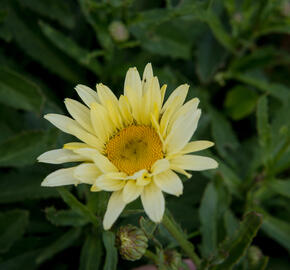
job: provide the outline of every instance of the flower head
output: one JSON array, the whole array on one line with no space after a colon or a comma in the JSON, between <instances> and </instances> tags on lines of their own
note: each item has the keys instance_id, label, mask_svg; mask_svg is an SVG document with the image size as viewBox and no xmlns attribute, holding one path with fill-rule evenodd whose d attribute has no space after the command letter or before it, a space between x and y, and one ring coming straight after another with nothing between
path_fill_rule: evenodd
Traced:
<instances>
[{"instance_id":1,"label":"flower head","mask_svg":"<svg viewBox=\"0 0 290 270\"><path fill-rule=\"evenodd\" d=\"M66 107L72 118L57 114L48 114L44 117L62 131L73 135L81 141L66 143L62 149L50 150L37 158L41 162L56 164L68 162L80 162L80 165L55 171L46 177L41 186L58 186L85 183L91 185L91 191L97 192L102 190L112 192L103 221L104 228L109 229L123 210L126 205L140 196L145 211L151 220L155 222L161 222L164 211L165 204L163 192L177 196L181 195L183 191L183 184L177 173L191 177L187 170L197 171L216 168L218 163L211 158L190 154L214 146L211 141L189 141L196 129L202 111L198 107L199 100L195 97L184 104L189 87L186 83L176 88L164 103L166 85L160 87L158 79L153 73L151 64L146 64L142 80L136 68L130 68L127 73L124 85L124 94L118 99L108 87L102 84L96 84L97 92L83 85L78 85L75 90L86 105L71 99L64 100Z\"/></svg>"}]
</instances>

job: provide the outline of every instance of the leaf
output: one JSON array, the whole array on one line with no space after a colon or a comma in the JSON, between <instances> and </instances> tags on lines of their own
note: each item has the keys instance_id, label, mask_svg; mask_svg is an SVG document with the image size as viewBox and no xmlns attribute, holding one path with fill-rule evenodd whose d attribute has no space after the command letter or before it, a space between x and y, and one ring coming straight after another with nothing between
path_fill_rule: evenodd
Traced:
<instances>
[{"instance_id":1,"label":"leaf","mask_svg":"<svg viewBox=\"0 0 290 270\"><path fill-rule=\"evenodd\" d=\"M57 197L59 196L55 189L51 188L44 188L40 186L41 181L43 180L46 175L46 171L43 167L41 170L20 170L4 174L4 173L0 174L1 178L0 185L0 203L10 203L21 202L25 200L32 200L44 198Z\"/></svg>"},{"instance_id":2,"label":"leaf","mask_svg":"<svg viewBox=\"0 0 290 270\"><path fill-rule=\"evenodd\" d=\"M26 166L30 164L34 164L36 162L36 158L49 147L56 138L56 136L52 133L55 130L52 130L48 132L40 131L29 131L23 132L4 141L0 143L0 167L7 166L19 167Z\"/></svg>"},{"instance_id":3,"label":"leaf","mask_svg":"<svg viewBox=\"0 0 290 270\"><path fill-rule=\"evenodd\" d=\"M274 179L272 180L267 182L267 184L266 184L268 188L283 196L290 198L290 180L280 180Z\"/></svg>"},{"instance_id":4,"label":"leaf","mask_svg":"<svg viewBox=\"0 0 290 270\"><path fill-rule=\"evenodd\" d=\"M271 137L270 139L271 130L268 118L268 103L267 98L265 95L258 100L257 113L257 129L259 137L259 140L260 144L264 147L269 146Z\"/></svg>"},{"instance_id":5,"label":"leaf","mask_svg":"<svg viewBox=\"0 0 290 270\"><path fill-rule=\"evenodd\" d=\"M117 255L117 250L115 246L115 237L114 233L108 231L104 231L103 234L103 240L106 251L105 263L104 264L103 270L113 270L117 269L118 256Z\"/></svg>"},{"instance_id":6,"label":"leaf","mask_svg":"<svg viewBox=\"0 0 290 270\"><path fill-rule=\"evenodd\" d=\"M103 254L103 250L101 238L100 237L93 234L89 234L86 238L85 242L82 248L80 258L80 263L79 270L96 270L100 269L101 259Z\"/></svg>"},{"instance_id":7,"label":"leaf","mask_svg":"<svg viewBox=\"0 0 290 270\"><path fill-rule=\"evenodd\" d=\"M157 224L153 222L150 219L144 218L142 215L139 220L139 223L141 228L149 240L152 237L157 227Z\"/></svg>"},{"instance_id":8,"label":"leaf","mask_svg":"<svg viewBox=\"0 0 290 270\"><path fill-rule=\"evenodd\" d=\"M85 49L82 48L77 45L74 41L53 28L49 25L43 22L40 22L40 25L43 32L50 41L61 50L69 56L76 60L78 63L86 67L95 73L95 74L100 75L102 72L101 67L99 63L95 58L98 54L100 55L104 52L100 51L95 51L94 54Z\"/></svg>"},{"instance_id":9,"label":"leaf","mask_svg":"<svg viewBox=\"0 0 290 270\"><path fill-rule=\"evenodd\" d=\"M224 215L224 219L225 227L227 234L228 237L232 237L234 235L237 230L239 226L239 223L237 219L234 215L231 210L228 209L225 213Z\"/></svg>"},{"instance_id":10,"label":"leaf","mask_svg":"<svg viewBox=\"0 0 290 270\"><path fill-rule=\"evenodd\" d=\"M0 253L4 253L8 251L17 240L21 238L25 231L27 227L29 218L29 212L24 210L13 210L9 211L0 213Z\"/></svg>"},{"instance_id":11,"label":"leaf","mask_svg":"<svg viewBox=\"0 0 290 270\"><path fill-rule=\"evenodd\" d=\"M249 115L254 111L258 97L257 93L254 91L246 87L241 85L238 85L233 88L227 92L226 98L225 101L225 107L228 113L231 117L231 118L235 120L239 120Z\"/></svg>"},{"instance_id":12,"label":"leaf","mask_svg":"<svg viewBox=\"0 0 290 270\"><path fill-rule=\"evenodd\" d=\"M216 146L217 149L220 155L224 158L231 164L233 164L233 154L237 149L239 147L239 143L237 138L231 126L231 125L223 115L216 111L212 110L210 112L211 117L212 129L212 135L214 139Z\"/></svg>"},{"instance_id":13,"label":"leaf","mask_svg":"<svg viewBox=\"0 0 290 270\"><path fill-rule=\"evenodd\" d=\"M234 236L224 241L219 248L219 253L227 255L224 261L215 267L209 269L222 270L230 270L245 254L248 248L260 227L262 223L262 216L255 212L251 212L246 215L244 219L240 225L238 231L234 235Z\"/></svg>"},{"instance_id":14,"label":"leaf","mask_svg":"<svg viewBox=\"0 0 290 270\"><path fill-rule=\"evenodd\" d=\"M267 235L275 240L283 246L289 251L290 251L290 223L284 221L274 217L266 213L263 213L264 217L264 221L262 227L262 229Z\"/></svg>"},{"instance_id":15,"label":"leaf","mask_svg":"<svg viewBox=\"0 0 290 270\"><path fill-rule=\"evenodd\" d=\"M207 83L211 81L213 77L216 72L224 63L227 53L213 37L210 33L206 33L197 44L196 57L196 70L198 74L200 79L203 83Z\"/></svg>"},{"instance_id":16,"label":"leaf","mask_svg":"<svg viewBox=\"0 0 290 270\"><path fill-rule=\"evenodd\" d=\"M62 25L70 29L72 29L75 25L75 14L71 8L70 3L65 1L51 0L40 1L36 0L26 0L20 2L23 6L28 8L38 13L51 19L55 20Z\"/></svg>"},{"instance_id":17,"label":"leaf","mask_svg":"<svg viewBox=\"0 0 290 270\"><path fill-rule=\"evenodd\" d=\"M88 223L88 219L84 218L84 216L78 213L73 210L57 210L53 207L50 207L45 209L46 217L51 223L57 226L68 226L79 227L83 226Z\"/></svg>"},{"instance_id":18,"label":"leaf","mask_svg":"<svg viewBox=\"0 0 290 270\"><path fill-rule=\"evenodd\" d=\"M99 226L99 222L97 218L94 214L94 213L90 211L87 207L77 200L78 199L69 192L69 191L64 188L57 188L57 190L66 204L70 206L73 210L81 215L85 218L89 220L93 225L97 227Z\"/></svg>"},{"instance_id":19,"label":"leaf","mask_svg":"<svg viewBox=\"0 0 290 270\"><path fill-rule=\"evenodd\" d=\"M81 234L81 229L79 228L75 228L68 231L55 241L48 246L42 251L40 253L36 258L36 263L40 264L47 260L51 258L55 255L72 245L74 244Z\"/></svg>"},{"instance_id":20,"label":"leaf","mask_svg":"<svg viewBox=\"0 0 290 270\"><path fill-rule=\"evenodd\" d=\"M70 63L70 59L65 57L57 50L53 48L41 34L35 23L31 23L29 18L25 17L27 13L22 11L23 10L16 9L16 5L13 5L13 9L14 10L10 9L9 16L7 22L7 26L13 36L13 38L17 43L19 47L33 59L37 61L52 72L69 81L75 83L80 81L80 71L77 66Z\"/></svg>"},{"instance_id":21,"label":"leaf","mask_svg":"<svg viewBox=\"0 0 290 270\"><path fill-rule=\"evenodd\" d=\"M6 68L0 67L0 99L1 103L8 105L17 109L22 109L39 113L43 105L44 97L39 87L35 84L19 74L13 71Z\"/></svg>"}]
</instances>

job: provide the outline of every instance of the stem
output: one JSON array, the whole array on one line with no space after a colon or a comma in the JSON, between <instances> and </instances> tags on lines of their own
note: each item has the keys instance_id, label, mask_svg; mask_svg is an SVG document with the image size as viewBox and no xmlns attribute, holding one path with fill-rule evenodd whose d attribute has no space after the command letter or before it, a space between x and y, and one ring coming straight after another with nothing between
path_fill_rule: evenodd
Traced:
<instances>
[{"instance_id":1,"label":"stem","mask_svg":"<svg viewBox=\"0 0 290 270\"><path fill-rule=\"evenodd\" d=\"M157 265L158 263L158 256L152 252L147 249L144 255L146 257L151 260Z\"/></svg>"},{"instance_id":2,"label":"stem","mask_svg":"<svg viewBox=\"0 0 290 270\"><path fill-rule=\"evenodd\" d=\"M162 222L162 223L168 231L176 240L184 251L195 264L198 267L200 264L200 259L196 253L194 251L194 247L192 243L187 240L185 235L184 234L175 224L171 219L165 212L164 214Z\"/></svg>"}]
</instances>

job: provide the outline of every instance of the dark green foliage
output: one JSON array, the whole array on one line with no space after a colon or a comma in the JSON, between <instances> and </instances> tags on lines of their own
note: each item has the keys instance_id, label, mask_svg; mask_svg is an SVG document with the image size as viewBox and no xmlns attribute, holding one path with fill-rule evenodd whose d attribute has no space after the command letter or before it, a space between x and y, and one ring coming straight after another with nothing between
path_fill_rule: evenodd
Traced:
<instances>
[{"instance_id":1,"label":"dark green foliage","mask_svg":"<svg viewBox=\"0 0 290 270\"><path fill-rule=\"evenodd\" d=\"M147 62L151 62L161 84L168 84L167 97L179 84L190 83L189 98L197 97L201 100L202 116L194 139L207 139L215 142L215 146L201 155L214 157L220 164L215 171L193 172L192 178L184 182L184 195L179 197L166 196L166 203L177 223L178 232L195 244L195 251L202 259L201 269L243 270L288 269L290 245L290 95L289 72L290 57L289 44L290 24L289 1L283 0L236 1L232 0L137 1L51 0L1 0L0 6L0 270L34 269L127 270L142 264L138 262L126 262L118 258L115 242L115 232L120 225L138 224L148 237L150 254L142 262L158 262L162 270L165 251L176 249L184 258L188 256L162 225L156 225L146 218L139 201L130 204L111 230L104 233L102 223L109 196L107 192L90 192L88 185L67 188L45 188L40 185L45 176L63 166L36 164L36 157L47 150L61 148L64 143L74 141L71 137L56 130L42 116L47 113L67 113L62 102L65 97L78 99L73 87L79 83L94 88L96 83L102 82L110 87L118 97L121 93L127 68L135 65L141 73ZM110 26L119 21L130 35L120 39Z\"/></svg>"}]
</instances>

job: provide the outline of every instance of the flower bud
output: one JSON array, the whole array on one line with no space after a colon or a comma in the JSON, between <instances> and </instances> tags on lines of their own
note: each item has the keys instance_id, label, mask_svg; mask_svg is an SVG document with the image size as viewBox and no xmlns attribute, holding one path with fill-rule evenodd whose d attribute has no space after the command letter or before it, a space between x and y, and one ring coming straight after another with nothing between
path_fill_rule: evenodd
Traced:
<instances>
[{"instance_id":1,"label":"flower bud","mask_svg":"<svg viewBox=\"0 0 290 270\"><path fill-rule=\"evenodd\" d=\"M113 21L109 26L109 31L111 35L114 40L114 41L119 42L123 42L129 39L129 33L126 27L123 23L124 22L118 21Z\"/></svg>"},{"instance_id":2,"label":"flower bud","mask_svg":"<svg viewBox=\"0 0 290 270\"><path fill-rule=\"evenodd\" d=\"M256 266L258 264L260 260L263 256L262 251L256 246L251 246L248 251L248 256L249 262L251 266Z\"/></svg>"},{"instance_id":3,"label":"flower bud","mask_svg":"<svg viewBox=\"0 0 290 270\"><path fill-rule=\"evenodd\" d=\"M143 231L137 227L131 225L127 225L119 228L119 229L116 236L116 246L118 247L120 255L121 255L123 259L132 261L139 260L144 254L148 246L148 240Z\"/></svg>"},{"instance_id":4,"label":"flower bud","mask_svg":"<svg viewBox=\"0 0 290 270\"><path fill-rule=\"evenodd\" d=\"M178 270L180 268L182 261L182 259L181 254L174 250L168 250L164 251L164 264L166 265L166 269L174 270Z\"/></svg>"}]
</instances>

